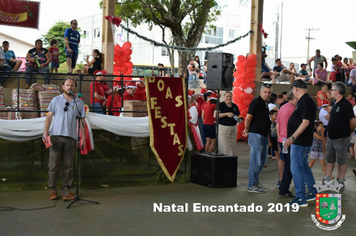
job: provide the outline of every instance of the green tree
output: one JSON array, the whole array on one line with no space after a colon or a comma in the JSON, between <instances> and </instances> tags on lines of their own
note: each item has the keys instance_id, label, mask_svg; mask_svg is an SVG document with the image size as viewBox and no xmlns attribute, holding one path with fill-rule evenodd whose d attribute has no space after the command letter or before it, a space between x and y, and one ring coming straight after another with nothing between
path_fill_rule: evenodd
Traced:
<instances>
[{"instance_id":1,"label":"green tree","mask_svg":"<svg viewBox=\"0 0 356 236\"><path fill-rule=\"evenodd\" d=\"M125 21L129 21L134 27L140 24L145 23L159 26L163 31L167 28L171 31L172 39L172 45L191 48L198 46L205 28L211 24L221 12L219 7L217 1L213 0L133 0L121 0L116 5L116 15L121 17ZM186 70L188 63L195 55L195 51L178 51L179 59L179 74L183 74ZM174 54L170 52L170 60L172 64L171 56Z\"/></svg>"},{"instance_id":2,"label":"green tree","mask_svg":"<svg viewBox=\"0 0 356 236\"><path fill-rule=\"evenodd\" d=\"M42 39L44 43L44 46L48 48L50 47L50 41L53 39L57 39L58 43L58 47L60 52L59 59L61 64L62 63L66 61L65 51L64 34L65 30L68 28L70 28L70 24L65 22L59 21L61 22L57 22L48 30L47 34L42 35Z\"/></svg>"}]
</instances>

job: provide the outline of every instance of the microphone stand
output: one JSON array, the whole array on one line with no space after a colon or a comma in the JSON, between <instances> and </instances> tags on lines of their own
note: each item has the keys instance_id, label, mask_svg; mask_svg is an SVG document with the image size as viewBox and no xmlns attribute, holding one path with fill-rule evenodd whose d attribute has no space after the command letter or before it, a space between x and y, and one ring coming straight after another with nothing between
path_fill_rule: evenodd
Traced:
<instances>
[{"instance_id":1,"label":"microphone stand","mask_svg":"<svg viewBox=\"0 0 356 236\"><path fill-rule=\"evenodd\" d=\"M89 202L95 204L99 204L99 202L91 201L80 198L79 193L79 178L81 154L80 149L81 149L80 142L80 123L85 129L85 124L83 118L79 109L78 110L78 105L76 101L76 95L70 89L69 93L74 96L73 97L76 108L78 112L79 116L76 117L77 121L77 173L76 177L77 181L76 186L76 194L74 199L67 207L68 210L74 203L78 201L82 201ZM86 134L81 134L84 135ZM67 201L69 200L64 200Z\"/></svg>"}]
</instances>

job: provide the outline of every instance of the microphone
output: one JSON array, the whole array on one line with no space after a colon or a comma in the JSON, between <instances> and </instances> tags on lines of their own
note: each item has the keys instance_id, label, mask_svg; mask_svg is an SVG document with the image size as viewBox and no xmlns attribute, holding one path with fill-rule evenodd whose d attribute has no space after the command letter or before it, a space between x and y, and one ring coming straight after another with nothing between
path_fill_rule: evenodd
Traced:
<instances>
[{"instance_id":1,"label":"microphone","mask_svg":"<svg viewBox=\"0 0 356 236\"><path fill-rule=\"evenodd\" d=\"M71 95L75 96L75 94L72 90L68 90L68 91Z\"/></svg>"}]
</instances>

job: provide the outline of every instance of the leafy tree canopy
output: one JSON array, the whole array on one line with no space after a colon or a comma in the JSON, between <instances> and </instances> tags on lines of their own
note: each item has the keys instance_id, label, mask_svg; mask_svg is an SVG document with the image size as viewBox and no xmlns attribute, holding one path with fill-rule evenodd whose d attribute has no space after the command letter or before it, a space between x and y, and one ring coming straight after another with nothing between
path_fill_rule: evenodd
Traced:
<instances>
[{"instance_id":1,"label":"leafy tree canopy","mask_svg":"<svg viewBox=\"0 0 356 236\"><path fill-rule=\"evenodd\" d=\"M198 46L205 28L214 22L217 16L221 14L220 8L216 0L121 0L116 5L116 10L115 14L120 17L125 21L129 21L134 27L140 24L145 23L152 25L156 25L164 29L170 29L172 36L172 43L177 46L192 47ZM180 62L181 74L185 69L188 61L194 56L195 52L179 51Z\"/></svg>"}]
</instances>

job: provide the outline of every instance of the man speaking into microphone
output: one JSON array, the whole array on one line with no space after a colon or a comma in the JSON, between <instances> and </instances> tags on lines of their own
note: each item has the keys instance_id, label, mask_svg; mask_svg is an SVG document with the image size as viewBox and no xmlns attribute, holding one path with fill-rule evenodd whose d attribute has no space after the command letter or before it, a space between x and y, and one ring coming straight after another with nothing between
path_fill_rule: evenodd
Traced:
<instances>
[{"instance_id":1,"label":"man speaking into microphone","mask_svg":"<svg viewBox=\"0 0 356 236\"><path fill-rule=\"evenodd\" d=\"M53 98L48 108L48 113L45 121L43 138L45 142L49 142L49 134L52 145L49 149L49 178L48 185L50 189L50 200L54 200L57 199L57 187L59 176L60 168L62 165L62 198L66 200L73 200L75 197L70 190L73 180L73 164L77 141L77 125L80 124L81 138L82 136L81 144L83 144L82 148L84 148L85 140L85 132L84 128L77 117L80 117L79 112L84 119L85 115L84 103L74 93L77 87L76 81L71 77L66 77L62 86L64 93Z\"/></svg>"}]
</instances>

